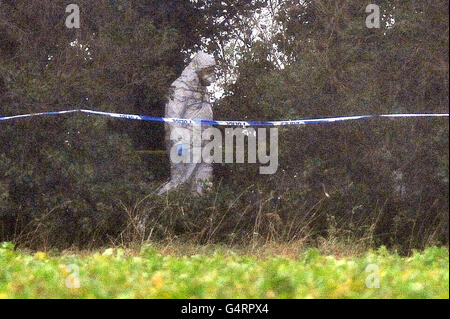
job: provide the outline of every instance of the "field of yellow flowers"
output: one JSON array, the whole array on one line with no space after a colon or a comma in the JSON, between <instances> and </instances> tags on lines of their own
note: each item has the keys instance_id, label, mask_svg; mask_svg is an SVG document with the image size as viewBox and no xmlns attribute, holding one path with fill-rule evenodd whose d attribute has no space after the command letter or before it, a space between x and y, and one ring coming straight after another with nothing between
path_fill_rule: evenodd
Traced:
<instances>
[{"instance_id":1,"label":"field of yellow flowers","mask_svg":"<svg viewBox=\"0 0 450 319\"><path fill-rule=\"evenodd\" d=\"M261 258L236 254L231 251L189 256L163 255L151 246L143 247L139 255L128 255L121 249L108 249L103 252L86 255L68 255L50 256L42 252L27 254L16 251L11 243L1 243L0 248L0 298L272 298L449 298L449 255L447 249L434 247L415 253L410 257L404 257L388 252L384 247L359 257L338 259L332 256L324 256L314 249L307 250L296 258L275 257Z\"/></svg>"}]
</instances>

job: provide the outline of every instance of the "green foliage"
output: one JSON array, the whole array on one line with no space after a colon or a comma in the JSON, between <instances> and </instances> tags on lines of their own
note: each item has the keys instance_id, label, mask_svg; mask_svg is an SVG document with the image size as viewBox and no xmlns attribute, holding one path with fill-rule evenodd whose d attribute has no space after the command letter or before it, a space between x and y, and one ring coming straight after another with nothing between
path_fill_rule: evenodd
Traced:
<instances>
[{"instance_id":1,"label":"green foliage","mask_svg":"<svg viewBox=\"0 0 450 319\"><path fill-rule=\"evenodd\" d=\"M307 251L297 259L275 257L260 259L250 256L217 252L212 254L187 256L161 255L152 248L144 248L139 256L129 256L120 249L108 249L103 252L81 256L73 255L50 256L42 252L31 255L11 250L11 244L0 245L0 298L445 298L449 296L449 258L448 249L433 247L409 257L401 257L382 249L368 253L360 257L338 259L332 256L321 255L315 250ZM80 288L66 288L67 277L74 274L67 270L67 265L77 265L79 269ZM373 264L377 265L379 269L373 273L379 276L379 288L367 288L366 281L371 272L366 272L367 266Z\"/></svg>"},{"instance_id":2,"label":"green foliage","mask_svg":"<svg viewBox=\"0 0 450 319\"><path fill-rule=\"evenodd\" d=\"M212 17L225 10L220 6L208 7L206 15L203 1L196 3L178 0L160 2L156 1L80 1L82 27L78 30L71 30L64 27L66 2L49 0L36 3L25 1L2 1L0 8L0 115L5 115L78 108L90 108L125 113L162 116L168 87L184 67L190 52L198 47L202 37L212 36L212 32L221 32L219 27L212 28ZM163 124L141 123L75 116L28 119L0 124L0 239L24 241L29 245L50 244L61 247L74 244L81 245L92 243L95 237L103 243L110 236L116 237L125 227L122 206L131 204L158 186L167 175L167 167L161 164L161 158L142 158L136 151L144 149L163 149ZM42 229L33 240L27 236L37 228ZM251 11L247 0L246 5L246 10Z\"/></svg>"},{"instance_id":3,"label":"green foliage","mask_svg":"<svg viewBox=\"0 0 450 319\"><path fill-rule=\"evenodd\" d=\"M369 29L364 26L366 3L351 0L329 1L287 1L274 1L281 6L276 18L282 27L274 41L287 60L282 69L267 60L267 50L272 44L259 42L253 45L240 62L238 80L227 88L230 93L218 103L217 113L219 118L250 118L256 120L289 119L348 115L427 112L448 113L448 27L448 1L437 1L427 4L416 1L377 1L382 11L382 29ZM373 120L281 129L279 133L280 155L278 172L272 176L260 176L252 169L243 170L239 167L218 170L218 175L234 186L237 179L242 187L257 183L269 184L272 192L283 198L279 206L292 209L292 213L304 214L321 201L321 216L315 222L318 231L326 232L326 216L333 216L339 233L352 233L354 224L364 225L376 243L405 248L432 242L448 243L448 121L428 119L402 120ZM386 25L392 19L396 22L392 25Z\"/></svg>"},{"instance_id":4,"label":"green foliage","mask_svg":"<svg viewBox=\"0 0 450 319\"><path fill-rule=\"evenodd\" d=\"M279 170L272 176L260 176L255 165L215 165L216 189L202 198L194 198L182 190L162 199L152 195L140 201L159 186L168 175L168 157L154 155L138 156L136 150L163 149L163 126L159 124L72 115L68 116L28 119L0 124L0 240L11 240L29 247L97 246L114 241L142 241L151 236L161 239L180 237L198 242L242 243L253 239L288 241L301 238L310 242L337 238L397 248L402 253L432 245L448 243L449 152L448 145L449 128L447 119L372 120L280 129ZM225 87L226 95L214 107L216 119L271 120L359 114L448 112L448 0L431 2L386 0L377 2L382 11L382 29L365 28L365 3L356 0L322 1L283 0L269 2L277 6L274 16L281 27L272 40L247 41L252 36L244 36L240 47L242 58L235 69L237 81ZM64 27L66 2L62 1L5 1L0 8L0 114L5 115L61 109L92 108L116 112L162 116L169 85L185 66L190 53L209 39L208 48L213 51L224 69L224 41L247 31L245 22L264 1L150 1L106 0L77 2L82 9L82 29L73 31ZM275 46L284 58L282 68L269 57Z\"/></svg>"}]
</instances>

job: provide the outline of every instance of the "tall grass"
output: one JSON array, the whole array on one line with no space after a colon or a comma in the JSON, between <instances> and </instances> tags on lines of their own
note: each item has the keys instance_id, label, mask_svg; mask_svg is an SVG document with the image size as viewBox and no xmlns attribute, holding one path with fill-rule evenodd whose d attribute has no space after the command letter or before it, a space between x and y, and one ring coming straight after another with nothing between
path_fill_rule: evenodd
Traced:
<instances>
[{"instance_id":1,"label":"tall grass","mask_svg":"<svg viewBox=\"0 0 450 319\"><path fill-rule=\"evenodd\" d=\"M258 184L252 184L235 193L231 187L219 183L216 187L201 197L195 196L186 189L181 189L161 197L151 193L132 204L118 202L116 211L106 218L100 219L87 216L84 221L64 218L69 224L61 224L61 217L57 208L53 209L25 225L20 226L12 239L17 246L43 250L54 248L75 248L92 249L109 246L140 247L151 242L172 243L181 242L197 245L223 245L256 249L263 246L290 244L319 247L325 252L334 254L351 249L358 251L385 245L403 254L408 254L413 249L421 249L433 245L446 245L446 233L445 226L448 221L448 212L441 212L425 223L423 219L426 215L426 211L418 211L413 217L391 214L387 202L376 206L371 210L361 211L357 207L349 212L337 211L334 201L342 201L342 198L325 196L311 201L295 191L287 192L281 197L277 197L274 191L268 191ZM411 226L406 230L405 225Z\"/></svg>"}]
</instances>

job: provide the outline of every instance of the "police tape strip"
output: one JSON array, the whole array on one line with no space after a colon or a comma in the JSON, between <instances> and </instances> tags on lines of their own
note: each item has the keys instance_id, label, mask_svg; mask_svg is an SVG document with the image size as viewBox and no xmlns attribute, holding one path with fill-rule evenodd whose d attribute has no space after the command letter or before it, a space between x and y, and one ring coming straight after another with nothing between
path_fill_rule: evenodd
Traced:
<instances>
[{"instance_id":1,"label":"police tape strip","mask_svg":"<svg viewBox=\"0 0 450 319\"><path fill-rule=\"evenodd\" d=\"M57 111L26 114L11 116L6 116L0 117L0 121L4 121L30 117L52 115L59 115L73 113L83 113L124 119L171 123L188 125L199 124L209 125L246 127L253 126L276 126L299 125L326 123L331 123L345 121L380 117L387 118L399 118L422 117L449 117L449 113L433 114L428 114L424 113L420 114L392 114L370 115L351 116L323 118L276 121L219 121L211 120L189 119L154 117L139 115L114 113L80 109L75 110Z\"/></svg>"}]
</instances>

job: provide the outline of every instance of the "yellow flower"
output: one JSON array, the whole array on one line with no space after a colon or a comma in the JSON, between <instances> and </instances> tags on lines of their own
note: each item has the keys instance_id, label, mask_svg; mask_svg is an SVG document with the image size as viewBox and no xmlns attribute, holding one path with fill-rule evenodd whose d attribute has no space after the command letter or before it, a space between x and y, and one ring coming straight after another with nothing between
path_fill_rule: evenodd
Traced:
<instances>
[{"instance_id":1,"label":"yellow flower","mask_svg":"<svg viewBox=\"0 0 450 319\"><path fill-rule=\"evenodd\" d=\"M39 260L45 260L47 256L46 253L42 252L36 252L34 256L36 258Z\"/></svg>"},{"instance_id":2,"label":"yellow flower","mask_svg":"<svg viewBox=\"0 0 450 319\"><path fill-rule=\"evenodd\" d=\"M161 289L164 285L164 282L163 277L161 272L156 272L154 276L152 277L151 282L153 286L157 289Z\"/></svg>"},{"instance_id":3,"label":"yellow flower","mask_svg":"<svg viewBox=\"0 0 450 319\"><path fill-rule=\"evenodd\" d=\"M59 264L58 267L62 273L64 275L68 275L70 272L67 271L67 266L64 264Z\"/></svg>"}]
</instances>

